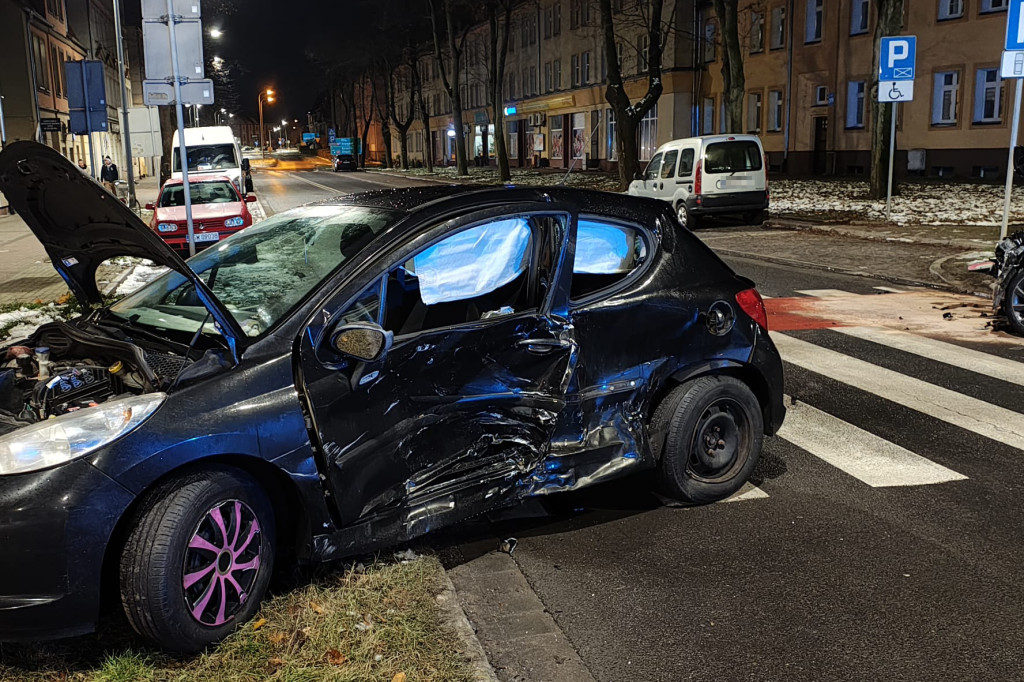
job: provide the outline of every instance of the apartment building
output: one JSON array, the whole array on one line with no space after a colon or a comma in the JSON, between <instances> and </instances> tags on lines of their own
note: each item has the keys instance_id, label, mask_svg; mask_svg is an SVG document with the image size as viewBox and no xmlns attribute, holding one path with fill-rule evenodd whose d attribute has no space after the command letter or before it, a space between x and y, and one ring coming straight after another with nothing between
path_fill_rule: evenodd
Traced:
<instances>
[{"instance_id":1,"label":"apartment building","mask_svg":"<svg viewBox=\"0 0 1024 682\"><path fill-rule=\"evenodd\" d=\"M868 172L870 143L870 82L873 65L874 3L869 0L740 0L739 24L745 64L744 131L761 134L773 168L795 174L859 174ZM914 101L899 106L896 172L934 176L997 177L1005 171L1013 86L999 79L998 70L1009 0L906 0L902 33L919 37ZM607 70L596 0L538 0L521 4L514 13L505 80L506 133L512 165L590 168L615 168L614 117L604 98ZM665 0L666 12L675 9L674 29L665 37L663 95L639 127L641 160L649 159L657 145L678 137L722 132L725 128L720 33L709 0ZM488 27L481 24L469 33L461 88L470 160L493 158L493 126L486 88L489 53ZM428 141L418 120L410 130L410 158L421 162L430 143L439 162L454 159L454 145L446 130L454 126L433 55L424 52L419 65L432 132ZM628 91L635 102L645 90L648 46L642 23L644 0L613 0L619 54ZM399 77L398 101L408 101L402 94L412 79Z\"/></svg>"}]
</instances>

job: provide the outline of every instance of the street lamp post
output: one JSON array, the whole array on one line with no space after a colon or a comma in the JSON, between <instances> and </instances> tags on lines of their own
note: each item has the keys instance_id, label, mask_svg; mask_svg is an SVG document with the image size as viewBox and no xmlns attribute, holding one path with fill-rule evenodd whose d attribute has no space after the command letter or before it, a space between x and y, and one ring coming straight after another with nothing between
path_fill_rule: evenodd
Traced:
<instances>
[{"instance_id":1,"label":"street lamp post","mask_svg":"<svg viewBox=\"0 0 1024 682\"><path fill-rule=\"evenodd\" d=\"M272 103L274 100L273 96L274 92L269 88L260 92L258 97L259 115L260 137L261 157L265 159L265 135L263 117L263 103L265 98L268 103Z\"/></svg>"}]
</instances>

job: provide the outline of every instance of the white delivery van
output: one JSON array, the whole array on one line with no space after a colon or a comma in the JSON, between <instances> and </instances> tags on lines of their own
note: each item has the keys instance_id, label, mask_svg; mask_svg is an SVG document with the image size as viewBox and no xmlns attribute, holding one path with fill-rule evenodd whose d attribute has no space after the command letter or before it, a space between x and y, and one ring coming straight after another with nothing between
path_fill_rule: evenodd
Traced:
<instances>
[{"instance_id":1,"label":"white delivery van","mask_svg":"<svg viewBox=\"0 0 1024 682\"><path fill-rule=\"evenodd\" d=\"M239 147L231 128L226 126L184 128L189 176L208 174L229 177L242 196L251 190L251 186L247 187L245 182L249 164L248 160L243 158ZM180 179L182 175L179 148L179 137L176 130L172 143L172 171L171 178Z\"/></svg>"},{"instance_id":2,"label":"white delivery van","mask_svg":"<svg viewBox=\"0 0 1024 682\"><path fill-rule=\"evenodd\" d=\"M769 203L766 160L760 139L756 136L736 134L687 138L671 141L658 148L641 177L630 183L628 194L664 199L673 206L681 224L691 229L696 227L704 215L736 214L751 225L764 223Z\"/></svg>"}]
</instances>

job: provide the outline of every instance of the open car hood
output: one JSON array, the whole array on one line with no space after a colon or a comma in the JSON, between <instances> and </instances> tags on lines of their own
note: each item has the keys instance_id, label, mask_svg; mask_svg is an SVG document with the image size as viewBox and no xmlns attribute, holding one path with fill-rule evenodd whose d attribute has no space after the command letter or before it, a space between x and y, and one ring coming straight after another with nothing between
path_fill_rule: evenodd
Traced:
<instances>
[{"instance_id":1,"label":"open car hood","mask_svg":"<svg viewBox=\"0 0 1024 682\"><path fill-rule=\"evenodd\" d=\"M181 258L132 211L55 150L36 142L21 141L10 144L0 155L0 191L44 246L55 268L84 307L103 305L103 300L96 284L96 270L105 260L119 256L134 256L148 259L178 272L189 280L232 346L246 339L237 323L202 281Z\"/></svg>"}]
</instances>

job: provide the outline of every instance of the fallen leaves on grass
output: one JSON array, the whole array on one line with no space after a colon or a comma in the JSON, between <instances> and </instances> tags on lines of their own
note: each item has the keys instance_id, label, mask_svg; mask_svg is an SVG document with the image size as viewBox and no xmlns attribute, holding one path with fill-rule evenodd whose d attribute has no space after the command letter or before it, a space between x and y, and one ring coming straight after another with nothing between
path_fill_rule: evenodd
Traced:
<instances>
[{"instance_id":1,"label":"fallen leaves on grass","mask_svg":"<svg viewBox=\"0 0 1024 682\"><path fill-rule=\"evenodd\" d=\"M258 630L265 626L268 622L266 618L260 618L253 623L253 631Z\"/></svg>"},{"instance_id":2,"label":"fallen leaves on grass","mask_svg":"<svg viewBox=\"0 0 1024 682\"><path fill-rule=\"evenodd\" d=\"M329 649L326 653L326 659L329 664L337 666L343 665L348 660L346 656L336 649Z\"/></svg>"}]
</instances>

